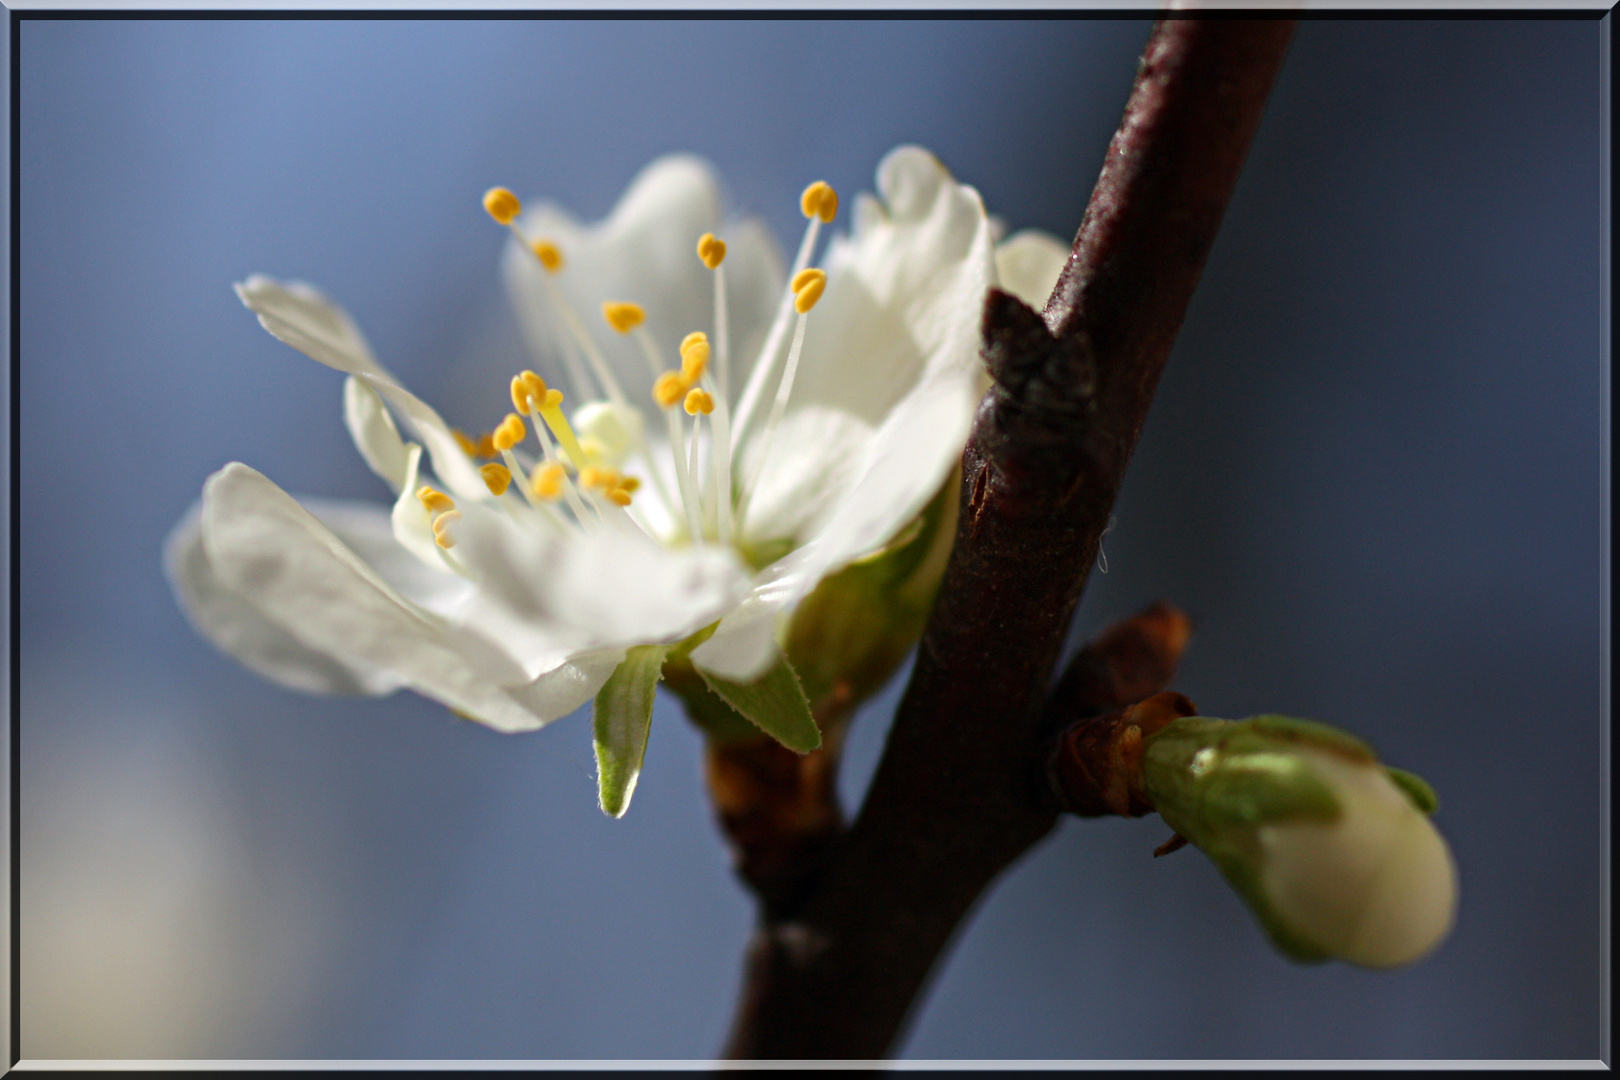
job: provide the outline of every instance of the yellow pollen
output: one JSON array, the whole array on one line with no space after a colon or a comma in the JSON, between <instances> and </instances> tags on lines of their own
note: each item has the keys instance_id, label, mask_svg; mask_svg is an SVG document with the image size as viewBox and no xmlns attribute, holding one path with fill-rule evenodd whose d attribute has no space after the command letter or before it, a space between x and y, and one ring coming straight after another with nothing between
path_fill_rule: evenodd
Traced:
<instances>
[{"instance_id":1,"label":"yellow pollen","mask_svg":"<svg viewBox=\"0 0 1620 1080\"><path fill-rule=\"evenodd\" d=\"M697 247L697 253L707 268L712 270L718 268L724 259L726 252L726 246L724 242L718 239L711 233L705 233L699 240Z\"/></svg>"},{"instance_id":2,"label":"yellow pollen","mask_svg":"<svg viewBox=\"0 0 1620 1080\"><path fill-rule=\"evenodd\" d=\"M482 457L491 458L498 456L499 452L494 444L493 433L484 433L479 438L476 447L477 454Z\"/></svg>"},{"instance_id":3,"label":"yellow pollen","mask_svg":"<svg viewBox=\"0 0 1620 1080\"><path fill-rule=\"evenodd\" d=\"M452 537L447 534L441 534L435 533L435 543L442 548L448 550L454 547L456 542Z\"/></svg>"},{"instance_id":4,"label":"yellow pollen","mask_svg":"<svg viewBox=\"0 0 1620 1080\"><path fill-rule=\"evenodd\" d=\"M826 278L825 272L817 268L806 268L798 273L792 280L791 286L795 296L794 306L796 311L802 314L812 309L820 298L825 288Z\"/></svg>"},{"instance_id":5,"label":"yellow pollen","mask_svg":"<svg viewBox=\"0 0 1620 1080\"><path fill-rule=\"evenodd\" d=\"M670 371L659 376L654 385L652 393L655 402L662 408L670 408L682 399L689 387L681 373Z\"/></svg>"},{"instance_id":6,"label":"yellow pollen","mask_svg":"<svg viewBox=\"0 0 1620 1080\"><path fill-rule=\"evenodd\" d=\"M832 187L824 181L817 181L807 187L801 197L801 210L806 218L817 217L824 223L830 223L836 215L838 200L836 193Z\"/></svg>"},{"instance_id":7,"label":"yellow pollen","mask_svg":"<svg viewBox=\"0 0 1620 1080\"><path fill-rule=\"evenodd\" d=\"M478 445L464 433L457 429L452 429L452 434L458 445L468 456L475 456L478 454Z\"/></svg>"},{"instance_id":8,"label":"yellow pollen","mask_svg":"<svg viewBox=\"0 0 1620 1080\"><path fill-rule=\"evenodd\" d=\"M489 463L480 467L479 471L481 475L492 494L499 496L503 495L511 483L511 474L507 467L499 463Z\"/></svg>"},{"instance_id":9,"label":"yellow pollen","mask_svg":"<svg viewBox=\"0 0 1620 1080\"><path fill-rule=\"evenodd\" d=\"M613 330L625 335L645 321L645 310L636 303L607 301L602 306L604 317Z\"/></svg>"},{"instance_id":10,"label":"yellow pollen","mask_svg":"<svg viewBox=\"0 0 1620 1080\"><path fill-rule=\"evenodd\" d=\"M537 406L543 407L548 392L546 383L539 375L531 370L524 370L520 376L527 388L529 395L534 398Z\"/></svg>"},{"instance_id":11,"label":"yellow pollen","mask_svg":"<svg viewBox=\"0 0 1620 1080\"><path fill-rule=\"evenodd\" d=\"M513 193L505 188L495 187L486 192L483 198L483 206L493 219L501 225L510 225L521 213L521 203Z\"/></svg>"},{"instance_id":12,"label":"yellow pollen","mask_svg":"<svg viewBox=\"0 0 1620 1080\"><path fill-rule=\"evenodd\" d=\"M556 273L562 269L564 262L561 251L553 242L543 239L535 241L532 245L532 250L546 271L550 273Z\"/></svg>"},{"instance_id":13,"label":"yellow pollen","mask_svg":"<svg viewBox=\"0 0 1620 1080\"><path fill-rule=\"evenodd\" d=\"M640 489L641 484L640 480L635 477L623 477L619 485L619 489L631 494Z\"/></svg>"},{"instance_id":14,"label":"yellow pollen","mask_svg":"<svg viewBox=\"0 0 1620 1080\"><path fill-rule=\"evenodd\" d=\"M521 418L516 413L508 415L496 429L492 437L495 447L500 451L505 451L522 442L526 434L526 428Z\"/></svg>"},{"instance_id":15,"label":"yellow pollen","mask_svg":"<svg viewBox=\"0 0 1620 1080\"><path fill-rule=\"evenodd\" d=\"M703 376L710 354L710 347L706 337L699 333L688 336L683 342L681 349L683 378L689 383L694 383Z\"/></svg>"},{"instance_id":16,"label":"yellow pollen","mask_svg":"<svg viewBox=\"0 0 1620 1080\"><path fill-rule=\"evenodd\" d=\"M561 464L552 462L541 467L532 477L531 486L534 495L542 500L553 501L561 497L566 472Z\"/></svg>"},{"instance_id":17,"label":"yellow pollen","mask_svg":"<svg viewBox=\"0 0 1620 1080\"><path fill-rule=\"evenodd\" d=\"M439 514L453 510L455 505L453 499L446 494L435 489L429 485L422 485L417 492L417 497L430 514Z\"/></svg>"},{"instance_id":18,"label":"yellow pollen","mask_svg":"<svg viewBox=\"0 0 1620 1080\"><path fill-rule=\"evenodd\" d=\"M632 502L632 494L624 488L620 487L605 492L605 496L608 500L621 507L628 507Z\"/></svg>"},{"instance_id":19,"label":"yellow pollen","mask_svg":"<svg viewBox=\"0 0 1620 1080\"><path fill-rule=\"evenodd\" d=\"M532 392L521 376L514 376L510 383L510 394L514 409L520 414L527 415L531 414L530 397Z\"/></svg>"},{"instance_id":20,"label":"yellow pollen","mask_svg":"<svg viewBox=\"0 0 1620 1080\"><path fill-rule=\"evenodd\" d=\"M551 410L558 409L564 400L564 395L562 391L553 388L545 391L543 395L543 401L540 402L539 407L543 410Z\"/></svg>"},{"instance_id":21,"label":"yellow pollen","mask_svg":"<svg viewBox=\"0 0 1620 1080\"><path fill-rule=\"evenodd\" d=\"M708 340L706 333L702 331L694 331L685 336L682 340L679 346L679 353L684 356L687 351L695 345L699 343L707 344Z\"/></svg>"},{"instance_id":22,"label":"yellow pollen","mask_svg":"<svg viewBox=\"0 0 1620 1080\"><path fill-rule=\"evenodd\" d=\"M684 408L689 415L706 414L712 413L714 406L712 396L700 388L694 388L685 395Z\"/></svg>"}]
</instances>

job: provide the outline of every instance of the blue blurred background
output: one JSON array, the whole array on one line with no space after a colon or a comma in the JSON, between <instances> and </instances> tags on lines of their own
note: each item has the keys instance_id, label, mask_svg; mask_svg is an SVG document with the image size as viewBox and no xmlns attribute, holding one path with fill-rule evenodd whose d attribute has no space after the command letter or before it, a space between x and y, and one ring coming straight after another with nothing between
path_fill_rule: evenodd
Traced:
<instances>
[{"instance_id":1,"label":"blue blurred background","mask_svg":"<svg viewBox=\"0 0 1620 1080\"><path fill-rule=\"evenodd\" d=\"M71 21L20 25L22 1046L24 1057L690 1058L713 1054L729 1022L752 905L731 876L700 785L698 738L668 701L659 703L644 779L625 821L596 810L588 723L576 716L533 736L501 736L410 695L359 701L305 698L256 679L191 632L160 574L160 542L214 468L242 459L295 493L384 499L343 430L339 377L268 337L229 290L251 271L312 280L352 311L387 365L465 426L484 421L520 354L496 270L502 240L477 201L496 182L599 217L643 163L670 149L705 154L728 180L731 201L794 241L797 191L817 177L853 194L896 142L928 145L1009 224L1072 236L1129 89L1147 21L991 22ZM1150 858L1167 831L1158 820L1068 821L989 894L944 965L901 1051L916 1058L1586 1057L1598 1049L1599 378L1598 374L1598 25L1593 21L1304 22L1166 374L1075 629L1076 640L1162 596L1199 623L1176 686L1214 716L1279 710L1341 723L1435 784L1463 883L1456 933L1435 956L1396 974L1293 965L1271 951L1246 911L1197 852ZM857 723L843 788L855 800L875 763L896 685Z\"/></svg>"}]
</instances>

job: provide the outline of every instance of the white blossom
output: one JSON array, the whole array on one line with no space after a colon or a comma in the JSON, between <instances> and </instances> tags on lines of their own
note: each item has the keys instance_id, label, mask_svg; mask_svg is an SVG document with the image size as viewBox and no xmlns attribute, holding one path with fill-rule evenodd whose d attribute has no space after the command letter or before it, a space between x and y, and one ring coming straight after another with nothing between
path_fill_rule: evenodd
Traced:
<instances>
[{"instance_id":1,"label":"white blossom","mask_svg":"<svg viewBox=\"0 0 1620 1080\"><path fill-rule=\"evenodd\" d=\"M959 458L983 383L977 332L985 291L999 281L1038 307L1067 250L1054 240L1020 233L998 254L979 196L920 148L899 147L879 165L876 195L856 198L849 235L833 235L819 264L813 258L837 197L823 184L806 192L807 234L789 270L759 222L722 220L716 179L700 160L676 155L649 164L605 222L585 227L547 204L517 216L517 200L497 188L485 205L514 232L503 265L538 370L490 393L524 415L492 433L499 459L483 464L473 445L377 361L349 315L310 286L251 276L236 291L275 337L345 374L344 418L362 457L396 494L392 507L293 498L246 464L231 463L208 479L201 501L170 536L166 564L180 600L200 631L261 675L308 692L384 694L405 686L505 732L536 728L591 699L636 646L670 645L719 623L690 659L704 674L746 685L773 669L784 618L827 575L884 545L925 506Z\"/></svg>"}]
</instances>

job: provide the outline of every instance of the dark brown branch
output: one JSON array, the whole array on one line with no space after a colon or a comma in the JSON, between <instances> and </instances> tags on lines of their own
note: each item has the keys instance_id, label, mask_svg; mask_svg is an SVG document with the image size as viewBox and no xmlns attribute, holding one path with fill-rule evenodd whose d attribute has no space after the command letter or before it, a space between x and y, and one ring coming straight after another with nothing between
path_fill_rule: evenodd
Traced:
<instances>
[{"instance_id":1,"label":"dark brown branch","mask_svg":"<svg viewBox=\"0 0 1620 1080\"><path fill-rule=\"evenodd\" d=\"M1046 780L1042 705L1067 628L1162 369L1207 255L1291 32L1289 21L1164 20L1150 37L1126 111L1044 320L1011 296L993 290L984 311L984 355L996 383L982 405L963 462L962 510L948 570L883 757L860 815L796 910L775 912L755 934L728 1055L749 1058L879 1058L890 1051L940 954L964 916L998 874L1040 840L1055 823L1059 807Z\"/></svg>"}]
</instances>

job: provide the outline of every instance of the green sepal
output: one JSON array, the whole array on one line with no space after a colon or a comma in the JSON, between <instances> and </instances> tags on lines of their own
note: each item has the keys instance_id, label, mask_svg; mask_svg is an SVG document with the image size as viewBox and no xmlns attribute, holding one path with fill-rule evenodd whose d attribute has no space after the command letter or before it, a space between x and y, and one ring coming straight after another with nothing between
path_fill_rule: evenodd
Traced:
<instances>
[{"instance_id":1,"label":"green sepal","mask_svg":"<svg viewBox=\"0 0 1620 1080\"><path fill-rule=\"evenodd\" d=\"M1426 815L1432 815L1438 808L1438 799L1433 787L1416 774L1395 767L1385 766L1385 770L1393 784L1404 793L1418 810Z\"/></svg>"},{"instance_id":2,"label":"green sepal","mask_svg":"<svg viewBox=\"0 0 1620 1080\"><path fill-rule=\"evenodd\" d=\"M649 736L651 715L667 646L635 646L627 650L626 656L595 697L593 711L593 732L598 771L599 802L603 811L614 818L622 817L627 810L640 773Z\"/></svg>"},{"instance_id":3,"label":"green sepal","mask_svg":"<svg viewBox=\"0 0 1620 1080\"><path fill-rule=\"evenodd\" d=\"M750 684L736 683L701 669L696 669L708 688L733 709L788 748L802 755L821 746L821 736L812 715L809 703L797 676L787 658L778 651L776 660L761 678Z\"/></svg>"}]
</instances>

